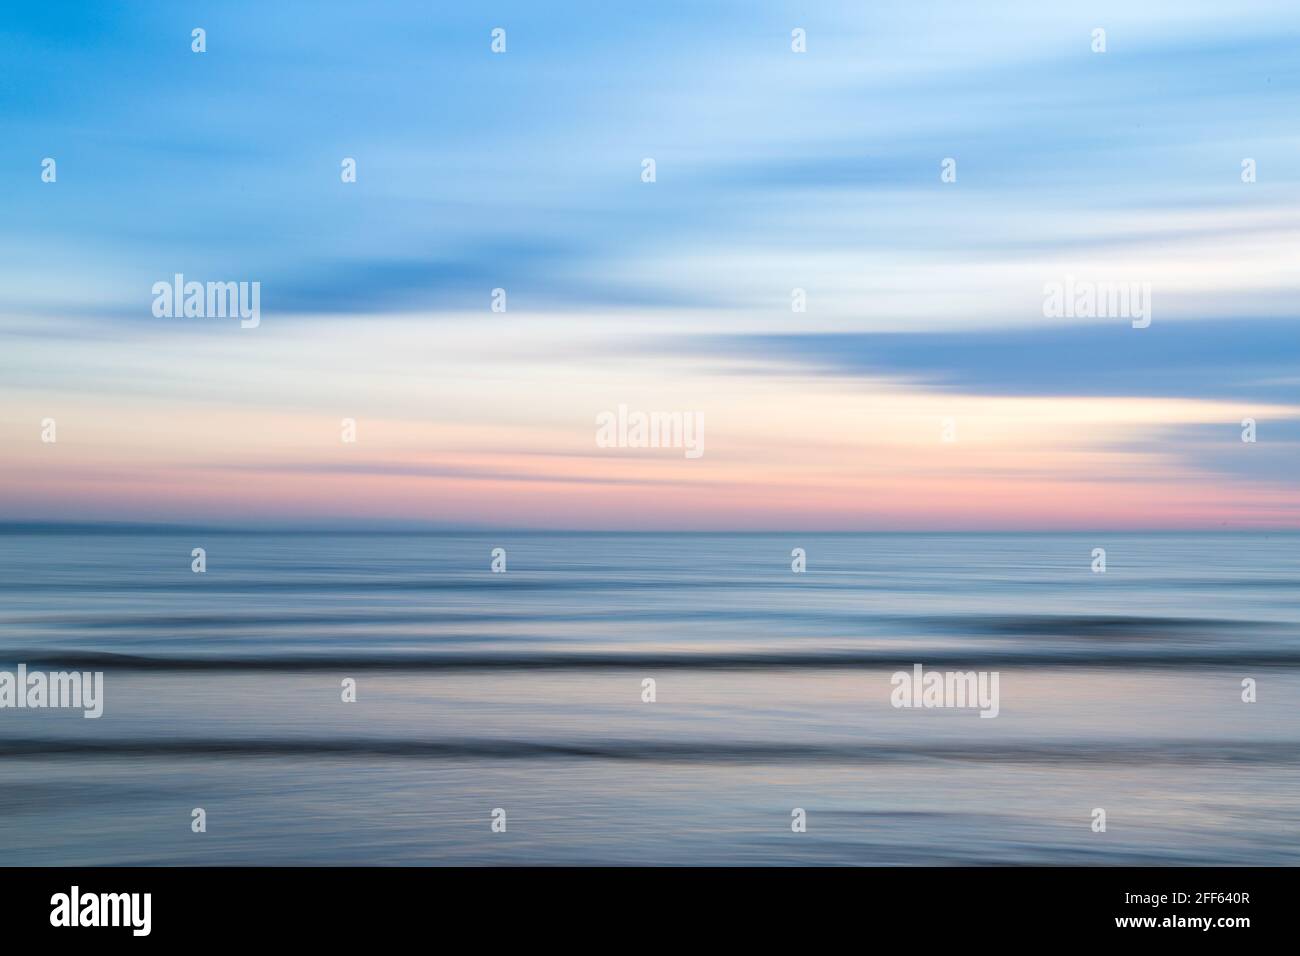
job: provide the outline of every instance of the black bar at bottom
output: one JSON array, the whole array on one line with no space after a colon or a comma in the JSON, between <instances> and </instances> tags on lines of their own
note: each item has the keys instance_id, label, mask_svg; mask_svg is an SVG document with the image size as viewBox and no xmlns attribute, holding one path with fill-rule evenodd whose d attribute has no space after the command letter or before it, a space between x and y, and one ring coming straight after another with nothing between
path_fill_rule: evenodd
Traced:
<instances>
[{"instance_id":1,"label":"black bar at bottom","mask_svg":"<svg viewBox=\"0 0 1300 956\"><path fill-rule=\"evenodd\" d=\"M0 868L0 921L7 941L35 936L89 943L110 940L214 943L284 939L299 944L400 939L428 931L470 933L469 941L589 939L609 947L624 942L771 941L773 936L846 930L864 941L881 939L988 942L1105 937L1144 940L1200 938L1230 944L1260 930L1278 932L1289 924L1294 870L1259 868L533 869L261 868L119 868L41 869Z\"/></svg>"}]
</instances>

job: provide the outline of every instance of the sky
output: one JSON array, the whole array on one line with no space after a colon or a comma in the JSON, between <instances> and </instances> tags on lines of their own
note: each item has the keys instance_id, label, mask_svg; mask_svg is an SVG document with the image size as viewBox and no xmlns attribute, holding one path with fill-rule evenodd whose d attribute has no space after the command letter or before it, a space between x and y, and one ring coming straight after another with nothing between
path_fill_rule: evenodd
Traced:
<instances>
[{"instance_id":1,"label":"sky","mask_svg":"<svg viewBox=\"0 0 1300 956\"><path fill-rule=\"evenodd\" d=\"M0 35L0 520L311 526L728 530L1300 529L1300 57L1300 8L1286 2L715 3L138 2L29 4L4 10ZM153 286L180 273L189 281L260 282L260 322L155 315ZM601 446L596 421L617 408L698 416L705 450ZM1149 319L1047 315L1047 288L1065 281L1149 290Z\"/></svg>"}]
</instances>

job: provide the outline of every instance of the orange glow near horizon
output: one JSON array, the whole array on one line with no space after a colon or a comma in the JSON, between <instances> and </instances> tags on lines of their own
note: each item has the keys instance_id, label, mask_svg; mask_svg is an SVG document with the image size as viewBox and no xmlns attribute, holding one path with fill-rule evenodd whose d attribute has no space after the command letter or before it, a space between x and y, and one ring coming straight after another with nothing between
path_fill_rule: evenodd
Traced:
<instances>
[{"instance_id":1,"label":"orange glow near horizon","mask_svg":"<svg viewBox=\"0 0 1300 956\"><path fill-rule=\"evenodd\" d=\"M262 523L376 521L431 525L595 529L989 529L1300 527L1300 507L1294 486L1249 481L1203 467L1160 438L1172 429L1214 425L1226 455L1253 451L1237 439L1242 416L1272 421L1300 418L1300 408L1185 399L962 395L894 381L781 372L671 358L529 359L527 350L537 331L516 328L511 351L493 350L501 330L458 331L454 349L427 336L396 352L369 328L334 328L315 352L291 351L272 332L242 365L228 351L243 347L236 337L192 356L193 377L172 387L166 400L134 392L129 374L86 390L6 392L0 438L11 452L0 478L3 519ZM646 411L699 412L705 424L702 458L688 459L681 449L597 447L595 416L620 404ZM57 443L40 441L40 421L57 420ZM341 441L341 420L357 419L357 442ZM134 360L123 345L121 369Z\"/></svg>"}]
</instances>

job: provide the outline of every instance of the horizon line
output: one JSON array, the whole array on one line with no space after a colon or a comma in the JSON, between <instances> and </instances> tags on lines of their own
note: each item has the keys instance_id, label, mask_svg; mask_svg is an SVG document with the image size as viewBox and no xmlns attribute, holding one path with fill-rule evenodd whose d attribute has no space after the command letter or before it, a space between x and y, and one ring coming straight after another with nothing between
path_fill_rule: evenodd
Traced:
<instances>
[{"instance_id":1,"label":"horizon line","mask_svg":"<svg viewBox=\"0 0 1300 956\"><path fill-rule=\"evenodd\" d=\"M72 521L0 521L0 534L27 533L190 533L263 535L272 534L340 534L409 536L514 534L519 535L903 535L1082 535L1109 534L1174 535L1208 534L1300 535L1300 528L1290 527L1261 528L1199 527L1177 528L1095 528L881 529L832 530L779 528L765 529L667 529L515 528L504 526L443 526L433 525L406 527L387 524L363 525L359 524L250 526L231 524L181 524L156 522Z\"/></svg>"}]
</instances>

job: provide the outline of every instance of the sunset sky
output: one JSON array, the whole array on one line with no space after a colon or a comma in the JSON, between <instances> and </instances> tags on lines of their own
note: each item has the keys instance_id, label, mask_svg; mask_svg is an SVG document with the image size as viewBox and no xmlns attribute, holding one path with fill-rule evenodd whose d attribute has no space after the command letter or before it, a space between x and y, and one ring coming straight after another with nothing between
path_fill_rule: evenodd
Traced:
<instances>
[{"instance_id":1,"label":"sunset sky","mask_svg":"<svg viewBox=\"0 0 1300 956\"><path fill-rule=\"evenodd\" d=\"M37 4L4 13L0 99L0 521L105 521L240 525L718 530L1300 528L1300 11L1293 3L1097 2L1085 16L1040 1L997 5L889 3L223 3ZM224 318L155 318L151 287L179 272L196 281L260 281L261 326ZM617 407L703 415L705 452L597 447L596 417ZM1067 280L1150 284L1153 320L1045 318L1044 285ZM191 52L192 28L207 30L207 53ZM356 158L357 183L340 181L343 158ZM806 29L807 53L791 52L792 29ZM341 419L357 420L357 442L341 441ZM507 52L490 51L494 27L506 29ZM57 160L57 181L41 181L43 158ZM494 288L507 290L507 312L491 311ZM792 289L806 290L807 311L791 311ZM1257 421L1257 442L1242 442L1244 418ZM57 422L57 442L42 442L43 419ZM1092 52L1093 29L1106 30L1106 53ZM939 179L947 157L957 160L956 182ZM656 182L642 182L642 159L655 159Z\"/></svg>"}]
</instances>

